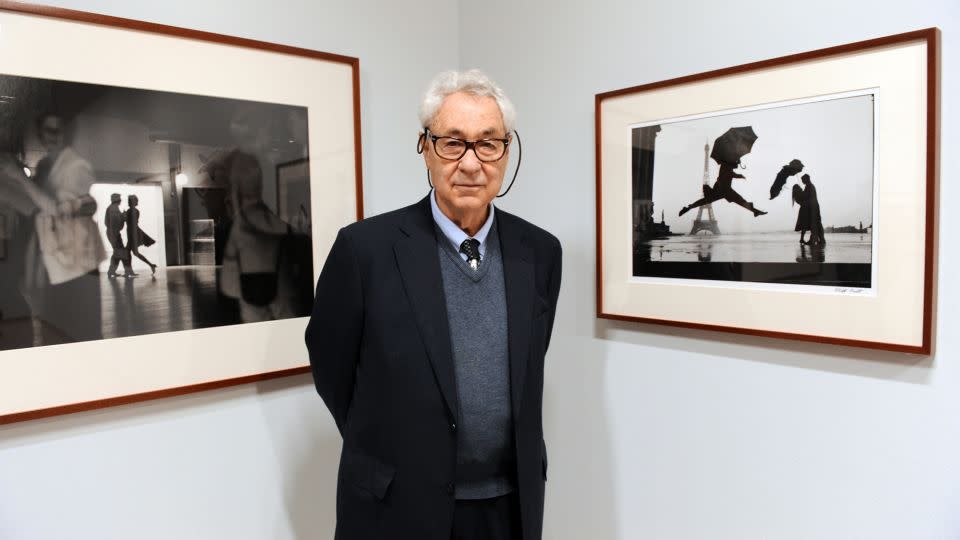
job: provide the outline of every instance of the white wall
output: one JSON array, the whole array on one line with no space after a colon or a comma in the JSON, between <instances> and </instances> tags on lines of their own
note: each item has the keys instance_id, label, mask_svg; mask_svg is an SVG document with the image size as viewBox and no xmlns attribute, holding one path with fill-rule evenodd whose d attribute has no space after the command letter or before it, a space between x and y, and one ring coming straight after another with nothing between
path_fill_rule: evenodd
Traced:
<instances>
[{"instance_id":1,"label":"white wall","mask_svg":"<svg viewBox=\"0 0 960 540\"><path fill-rule=\"evenodd\" d=\"M927 359L783 341L595 320L593 99L595 93L934 25L943 29L942 169L943 232L960 228L960 218L949 205L960 194L956 180L960 171L952 150L960 146L958 126L960 4L955 1L813 1L782 3L759 0L645 2L606 0L576 3L494 0L461 3L461 67L482 66L511 93L519 112L518 127L525 143L524 171L504 207L519 212L560 236L566 253L561 303L547 370L545 422L550 461L545 538L552 539L774 539L960 539L960 342L956 334L960 285L949 277L960 273L960 261L952 234L941 239L939 329L936 356Z\"/></svg>"},{"instance_id":2,"label":"white wall","mask_svg":"<svg viewBox=\"0 0 960 540\"><path fill-rule=\"evenodd\" d=\"M545 415L550 462L546 539L960 539L960 368L957 364L960 284L941 280L937 355L929 359L748 337L598 321L594 318L593 95L598 92L933 25L943 28L942 201L959 196L954 180L960 171L949 150L958 146L957 71L959 16L956 0L900 2L808 2L786 5L755 0L718 3L599 0L570 7L561 2L328 1L285 1L268 10L263 2L136 2L73 0L58 5L337 52L361 58L364 169L368 215L399 206L423 194L421 165L412 153L416 98L430 75L448 66L483 67L502 83L517 103L526 155L518 186L500 205L554 231L565 244L565 276L547 374ZM328 538L339 439L306 377L278 381L0 428L0 538L22 540L71 538L284 539ZM941 242L940 276L960 271L960 261L946 236ZM943 231L960 225L960 218L947 211L940 222Z\"/></svg>"},{"instance_id":3,"label":"white wall","mask_svg":"<svg viewBox=\"0 0 960 540\"><path fill-rule=\"evenodd\" d=\"M332 539L335 479L341 441L308 376L0 427L0 540L109 540ZM414 151L418 122L415 114L421 93L432 74L458 65L458 5L453 2L424 2L409 0L335 2L331 0L232 1L60 0L48 4L316 49L360 58L364 185L368 216L417 200L426 190L422 162ZM65 355L64 362L80 360Z\"/></svg>"}]
</instances>

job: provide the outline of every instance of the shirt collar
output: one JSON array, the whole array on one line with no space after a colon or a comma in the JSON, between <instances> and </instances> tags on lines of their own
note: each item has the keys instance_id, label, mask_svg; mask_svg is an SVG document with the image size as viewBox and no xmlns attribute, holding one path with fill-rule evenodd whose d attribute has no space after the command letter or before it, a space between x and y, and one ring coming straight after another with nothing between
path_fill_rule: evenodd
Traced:
<instances>
[{"instance_id":1,"label":"shirt collar","mask_svg":"<svg viewBox=\"0 0 960 540\"><path fill-rule=\"evenodd\" d=\"M446 238L453 244L455 250L459 251L461 245L464 240L471 238L441 211L435 199L435 190L431 190L430 196L431 208L434 221L443 233ZM489 205L490 211L486 220L475 236L472 237L480 242L479 250L481 257L485 255L486 247L486 240L493 223L495 209L492 203Z\"/></svg>"}]
</instances>

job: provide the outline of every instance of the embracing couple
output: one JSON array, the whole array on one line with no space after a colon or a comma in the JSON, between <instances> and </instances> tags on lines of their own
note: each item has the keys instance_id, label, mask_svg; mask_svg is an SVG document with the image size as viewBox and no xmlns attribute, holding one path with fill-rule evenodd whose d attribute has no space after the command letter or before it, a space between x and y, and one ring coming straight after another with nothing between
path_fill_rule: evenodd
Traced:
<instances>
[{"instance_id":1,"label":"embracing couple","mask_svg":"<svg viewBox=\"0 0 960 540\"><path fill-rule=\"evenodd\" d=\"M131 263L131 255L136 256L150 267L152 274L156 274L157 265L149 261L138 249L141 245L149 247L156 242L139 227L138 197L134 195L128 195L128 208L125 212L120 210L121 195L114 192L111 196L111 203L106 210L104 221L106 227L108 240L113 249L110 265L107 276L112 278L117 276L118 265L122 262L125 270L124 277L131 278L138 275L133 271ZM127 245L125 245L121 236L121 230L126 226Z\"/></svg>"}]
</instances>

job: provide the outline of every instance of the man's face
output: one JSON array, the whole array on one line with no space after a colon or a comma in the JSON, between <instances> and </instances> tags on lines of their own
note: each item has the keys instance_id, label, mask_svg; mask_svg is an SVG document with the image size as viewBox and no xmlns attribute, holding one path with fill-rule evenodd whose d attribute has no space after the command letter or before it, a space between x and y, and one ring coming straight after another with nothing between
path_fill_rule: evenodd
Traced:
<instances>
[{"instance_id":1,"label":"man's face","mask_svg":"<svg viewBox=\"0 0 960 540\"><path fill-rule=\"evenodd\" d=\"M499 192L508 162L509 149L499 161L480 162L472 148L460 160L454 161L439 157L433 147L433 143L428 139L425 144L424 158L435 188L437 203L444 213L452 217L471 215L483 212ZM455 93L446 97L430 127L431 135L453 137L471 141L490 138L507 138L501 111L494 98L477 96L464 93Z\"/></svg>"},{"instance_id":2,"label":"man's face","mask_svg":"<svg viewBox=\"0 0 960 540\"><path fill-rule=\"evenodd\" d=\"M44 148L49 152L59 149L63 143L63 139L62 122L60 118L53 116L46 116L43 120L40 126L40 141Z\"/></svg>"}]
</instances>

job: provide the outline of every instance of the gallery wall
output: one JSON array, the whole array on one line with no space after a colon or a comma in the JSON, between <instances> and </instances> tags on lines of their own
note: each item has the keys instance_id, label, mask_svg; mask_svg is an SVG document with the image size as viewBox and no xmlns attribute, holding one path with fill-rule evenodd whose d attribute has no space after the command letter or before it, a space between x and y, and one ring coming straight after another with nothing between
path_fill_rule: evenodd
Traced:
<instances>
[{"instance_id":1,"label":"gallery wall","mask_svg":"<svg viewBox=\"0 0 960 540\"><path fill-rule=\"evenodd\" d=\"M960 364L960 342L956 334L960 286L951 277L960 271L953 233L960 221L950 209L960 168L951 153L960 143L958 124L960 4L953 0L903 2L821 1L781 4L758 0L643 2L612 0L577 3L499 1L461 4L461 66L482 66L513 95L525 151L521 179L503 205L554 232L563 241L565 266L558 318L546 373L545 429L550 458L545 537L554 540L600 539L943 539L960 539ZM942 28L942 214L937 352L931 359L595 319L594 100L595 93L931 26ZM703 305L705 311L724 307Z\"/></svg>"},{"instance_id":2,"label":"gallery wall","mask_svg":"<svg viewBox=\"0 0 960 540\"><path fill-rule=\"evenodd\" d=\"M49 4L317 49L360 57L365 201L368 216L411 202L424 193L422 167L413 151L417 98L432 73L450 67L483 67L505 87L517 105L524 146L523 170L512 193L497 204L553 231L564 244L564 280L546 375L545 426L550 458L545 537L552 540L611 539L954 539L960 537L960 414L960 342L951 332L960 318L960 286L949 279L960 267L949 236L941 238L937 354L923 358L595 319L593 105L594 93L929 26L943 29L942 201L953 200L959 168L948 152L958 146L957 68L960 8L954 0L904 2L805 2L802 8L752 0L719 3L604 0L572 6L555 2L295 1L265 2L60 0ZM339 437L306 376L15 425L0 427L0 538L14 540L164 538L306 539L330 537ZM960 224L945 205L941 231ZM118 341L116 355L137 354Z\"/></svg>"}]
</instances>

